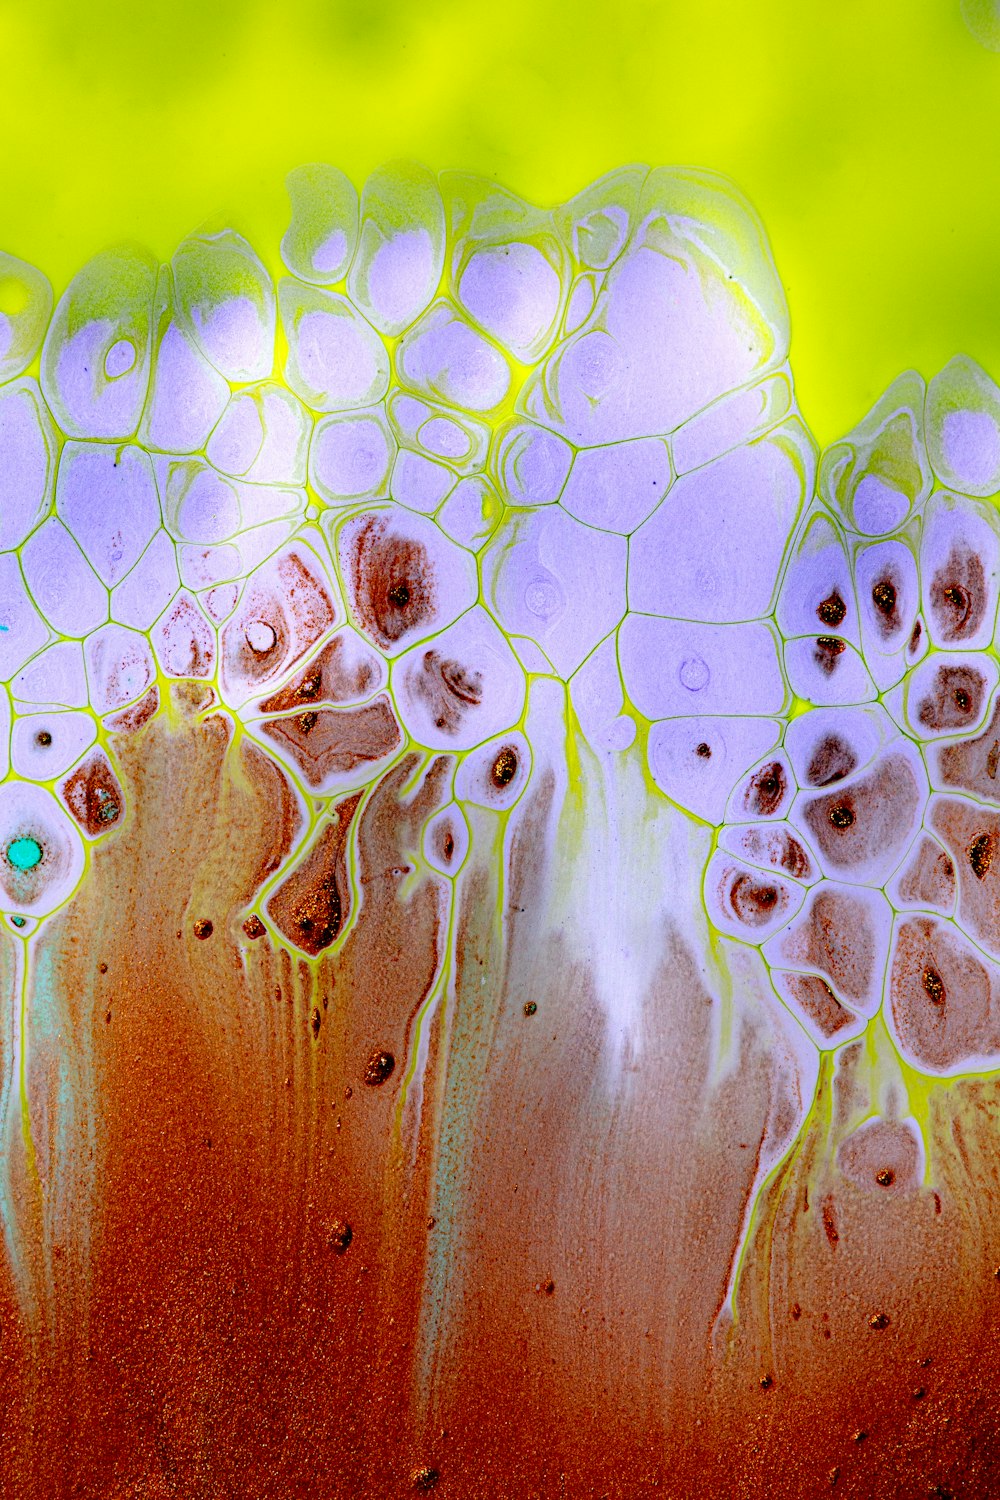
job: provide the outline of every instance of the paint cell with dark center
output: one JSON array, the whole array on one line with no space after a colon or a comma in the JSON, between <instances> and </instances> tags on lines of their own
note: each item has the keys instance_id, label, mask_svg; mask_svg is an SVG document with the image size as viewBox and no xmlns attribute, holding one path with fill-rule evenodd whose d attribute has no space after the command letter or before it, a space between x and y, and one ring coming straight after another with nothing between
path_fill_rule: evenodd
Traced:
<instances>
[{"instance_id":1,"label":"paint cell with dark center","mask_svg":"<svg viewBox=\"0 0 1000 1500\"><path fill-rule=\"evenodd\" d=\"M816 747L806 773L809 784L815 786L826 786L844 778L856 769L857 757L852 748L838 735L832 734L825 737Z\"/></svg>"},{"instance_id":2,"label":"paint cell with dark center","mask_svg":"<svg viewBox=\"0 0 1000 1500\"><path fill-rule=\"evenodd\" d=\"M752 777L747 803L759 816L766 817L773 815L779 807L786 789L786 780L784 770L780 762L774 761L763 767Z\"/></svg>"},{"instance_id":3,"label":"paint cell with dark center","mask_svg":"<svg viewBox=\"0 0 1000 1500\"><path fill-rule=\"evenodd\" d=\"M987 683L982 673L973 667L959 663L939 667L929 693L920 702L917 712L917 720L923 726L933 731L967 728L978 716L985 696Z\"/></svg>"},{"instance_id":4,"label":"paint cell with dark center","mask_svg":"<svg viewBox=\"0 0 1000 1500\"><path fill-rule=\"evenodd\" d=\"M373 1052L368 1059L365 1069L364 1082L370 1087L378 1087L385 1083L392 1074L395 1068L395 1058L391 1052L379 1049Z\"/></svg>"},{"instance_id":5,"label":"paint cell with dark center","mask_svg":"<svg viewBox=\"0 0 1000 1500\"><path fill-rule=\"evenodd\" d=\"M966 548L954 547L944 568L936 573L930 586L930 602L938 637L944 643L951 644L966 640L975 635L985 616L987 590L985 573L982 562L977 554Z\"/></svg>"},{"instance_id":6,"label":"paint cell with dark center","mask_svg":"<svg viewBox=\"0 0 1000 1500\"><path fill-rule=\"evenodd\" d=\"M47 748L51 746L52 742L52 736L50 732L46 730L40 730L35 737L35 741L38 746L42 748Z\"/></svg>"},{"instance_id":7,"label":"paint cell with dark center","mask_svg":"<svg viewBox=\"0 0 1000 1500\"><path fill-rule=\"evenodd\" d=\"M712 754L711 748L707 742L702 742L697 745L695 753L701 758L706 759L710 759Z\"/></svg>"}]
</instances>

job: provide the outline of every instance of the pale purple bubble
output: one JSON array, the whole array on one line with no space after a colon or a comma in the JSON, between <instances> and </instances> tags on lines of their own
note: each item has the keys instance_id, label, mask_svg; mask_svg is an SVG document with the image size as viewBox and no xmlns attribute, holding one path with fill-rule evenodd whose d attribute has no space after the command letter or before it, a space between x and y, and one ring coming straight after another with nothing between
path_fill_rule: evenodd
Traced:
<instances>
[{"instance_id":1,"label":"pale purple bubble","mask_svg":"<svg viewBox=\"0 0 1000 1500\"><path fill-rule=\"evenodd\" d=\"M107 586L114 585L129 571L148 544L160 522L159 503L151 462L143 450L131 444L123 447L70 441L63 449L56 486L56 504L58 514L76 538L95 571Z\"/></svg>"},{"instance_id":2,"label":"pale purple bubble","mask_svg":"<svg viewBox=\"0 0 1000 1500\"><path fill-rule=\"evenodd\" d=\"M22 548L21 557L25 579L34 601L50 625L61 635L76 637L87 635L108 619L108 594L71 534L57 517L50 517Z\"/></svg>"}]
</instances>

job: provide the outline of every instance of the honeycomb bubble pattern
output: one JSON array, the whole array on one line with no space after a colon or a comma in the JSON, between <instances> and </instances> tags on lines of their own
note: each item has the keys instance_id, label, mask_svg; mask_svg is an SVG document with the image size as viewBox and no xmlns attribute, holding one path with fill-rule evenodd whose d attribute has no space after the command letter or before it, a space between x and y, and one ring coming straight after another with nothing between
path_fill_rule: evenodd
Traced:
<instances>
[{"instance_id":1,"label":"honeycomb bubble pattern","mask_svg":"<svg viewBox=\"0 0 1000 1500\"><path fill-rule=\"evenodd\" d=\"M291 212L277 285L254 249L231 228L193 233L165 266L132 245L99 253L55 300L43 274L8 254L1 261L0 424L0 907L22 936L71 898L96 845L128 828L118 747L181 699L201 715L220 714L282 766L301 804L300 844L245 916L249 939L270 932L312 960L342 936L344 914L295 898L344 852L344 830L359 796L402 757L441 758L451 800L427 821L421 858L454 881L469 853L468 804L507 815L533 778L528 700L544 680L562 692L567 732L581 737L607 776L621 758L641 759L649 790L714 831L704 879L704 910L717 930L761 951L776 991L820 1051L856 1038L883 1006L896 1047L921 1072L948 1073L1000 1063L1000 707L995 640L1000 564L1000 391L973 361L956 357L929 385L906 373L823 462L795 404L784 294L759 220L727 181L708 172L632 167L609 174L554 211L537 209L488 180L396 162L372 174L361 193L331 165L303 165L287 178Z\"/></svg>"}]
</instances>

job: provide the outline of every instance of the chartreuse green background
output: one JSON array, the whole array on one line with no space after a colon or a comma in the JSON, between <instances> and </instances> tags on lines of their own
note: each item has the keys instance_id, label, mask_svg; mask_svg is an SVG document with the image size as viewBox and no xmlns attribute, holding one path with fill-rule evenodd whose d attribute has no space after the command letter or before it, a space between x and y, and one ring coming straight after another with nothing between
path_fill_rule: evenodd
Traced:
<instances>
[{"instance_id":1,"label":"chartreuse green background","mask_svg":"<svg viewBox=\"0 0 1000 1500\"><path fill-rule=\"evenodd\" d=\"M185 231L222 212L268 248L276 246L286 219L283 174L302 160L330 159L360 182L371 167L398 154L490 174L539 202L558 201L610 167L634 160L710 166L731 175L756 205L769 231L793 312L793 358L804 413L824 443L851 426L890 379L911 363L928 375L959 348L1000 372L1000 57L977 43L963 22L959 0L755 0L665 0L665 4L584 0L120 0L0 0L0 245L41 264L58 288L90 253L117 238L139 238L165 257Z\"/></svg>"}]
</instances>

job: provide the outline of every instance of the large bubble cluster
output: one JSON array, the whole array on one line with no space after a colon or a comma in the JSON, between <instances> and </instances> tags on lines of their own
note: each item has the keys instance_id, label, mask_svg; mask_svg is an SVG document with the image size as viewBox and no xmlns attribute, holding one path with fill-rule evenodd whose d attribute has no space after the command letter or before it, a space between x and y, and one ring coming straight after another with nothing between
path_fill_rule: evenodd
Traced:
<instances>
[{"instance_id":1,"label":"large bubble cluster","mask_svg":"<svg viewBox=\"0 0 1000 1500\"><path fill-rule=\"evenodd\" d=\"M99 253L55 300L42 273L6 255L0 273L19 292L0 319L0 879L8 921L48 914L69 898L86 867L87 846L128 826L116 747L170 705L174 684L195 683L200 714L221 714L277 761L298 792L300 843L246 917L312 958L338 939L347 917L350 823L360 795L403 756L445 757L446 797L424 831L427 867L454 879L470 845L463 805L506 815L532 777L531 701L545 679L563 694L565 721L611 775L618 756L640 759L652 790L715 831L704 880L704 908L717 930L762 950L775 989L820 1050L854 1039L883 1005L898 1049L919 1070L947 1073L1000 1062L1000 707L994 645L1000 565L1000 391L972 360L957 357L928 384L906 373L822 462L795 405L784 297L760 223L728 182L705 172L628 167L547 212L484 179L397 162L374 173L360 194L333 166L306 165L288 176L291 212L277 285L254 249L233 229L199 229L164 266L134 246Z\"/></svg>"}]
</instances>

